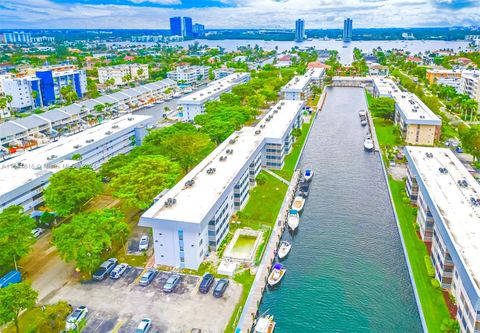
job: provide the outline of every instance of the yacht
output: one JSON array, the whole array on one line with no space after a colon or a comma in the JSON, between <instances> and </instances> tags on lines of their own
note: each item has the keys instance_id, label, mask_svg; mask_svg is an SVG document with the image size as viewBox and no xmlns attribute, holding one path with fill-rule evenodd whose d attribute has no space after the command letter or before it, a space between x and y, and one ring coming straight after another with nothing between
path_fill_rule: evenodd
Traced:
<instances>
[{"instance_id":1,"label":"yacht","mask_svg":"<svg viewBox=\"0 0 480 333\"><path fill-rule=\"evenodd\" d=\"M361 120L361 126L366 126L367 125L367 121L365 120Z\"/></svg>"},{"instance_id":2,"label":"yacht","mask_svg":"<svg viewBox=\"0 0 480 333\"><path fill-rule=\"evenodd\" d=\"M286 270L281 263L276 263L267 279L268 285L272 287L276 285L281 281L285 274Z\"/></svg>"},{"instance_id":3,"label":"yacht","mask_svg":"<svg viewBox=\"0 0 480 333\"><path fill-rule=\"evenodd\" d=\"M291 249L292 245L287 241L282 241L280 244L280 246L278 252L278 258L280 259L284 259L289 253Z\"/></svg>"},{"instance_id":4,"label":"yacht","mask_svg":"<svg viewBox=\"0 0 480 333\"><path fill-rule=\"evenodd\" d=\"M299 224L299 215L297 210L291 209L288 214L287 219L288 226L289 226L292 231L295 231Z\"/></svg>"},{"instance_id":5,"label":"yacht","mask_svg":"<svg viewBox=\"0 0 480 333\"><path fill-rule=\"evenodd\" d=\"M304 198L301 196L296 196L294 200L291 208L299 212L300 212L303 210L305 202L305 198Z\"/></svg>"},{"instance_id":6,"label":"yacht","mask_svg":"<svg viewBox=\"0 0 480 333\"><path fill-rule=\"evenodd\" d=\"M262 315L258 320L255 326L254 333L273 333L275 328L276 323L275 322L272 315Z\"/></svg>"},{"instance_id":7,"label":"yacht","mask_svg":"<svg viewBox=\"0 0 480 333\"><path fill-rule=\"evenodd\" d=\"M374 147L373 141L370 135L369 134L365 137L364 142L364 149L367 151L373 151Z\"/></svg>"},{"instance_id":8,"label":"yacht","mask_svg":"<svg viewBox=\"0 0 480 333\"><path fill-rule=\"evenodd\" d=\"M304 173L304 179L306 182L310 182L313 176L313 170L311 168L307 167Z\"/></svg>"}]
</instances>

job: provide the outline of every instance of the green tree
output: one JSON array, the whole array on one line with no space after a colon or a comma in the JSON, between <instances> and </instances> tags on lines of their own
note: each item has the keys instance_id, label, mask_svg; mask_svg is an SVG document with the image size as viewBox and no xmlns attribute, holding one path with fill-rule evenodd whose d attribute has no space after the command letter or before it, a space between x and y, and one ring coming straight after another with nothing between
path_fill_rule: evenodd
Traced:
<instances>
[{"instance_id":1,"label":"green tree","mask_svg":"<svg viewBox=\"0 0 480 333\"><path fill-rule=\"evenodd\" d=\"M469 128L460 131L460 136L462 143L463 148L466 152L472 154L474 161L478 161L480 158L480 125L474 125Z\"/></svg>"},{"instance_id":2,"label":"green tree","mask_svg":"<svg viewBox=\"0 0 480 333\"><path fill-rule=\"evenodd\" d=\"M374 117L379 117L387 119L393 119L393 118L395 111L395 102L392 98L384 97L373 98L369 108L371 112Z\"/></svg>"},{"instance_id":3,"label":"green tree","mask_svg":"<svg viewBox=\"0 0 480 333\"><path fill-rule=\"evenodd\" d=\"M456 333L460 332L460 327L458 321L454 319L449 318L445 318L447 319L444 319L441 325L440 330L443 333Z\"/></svg>"},{"instance_id":4,"label":"green tree","mask_svg":"<svg viewBox=\"0 0 480 333\"><path fill-rule=\"evenodd\" d=\"M72 219L70 223L64 223L53 231L53 243L57 248L61 256L66 262L75 261L78 269L86 273L90 273L94 271L102 261L102 256L107 250L111 249L114 241L119 241L124 242L129 233L129 228L128 224L124 222L124 214L116 209L105 209L92 212L86 212L75 215Z\"/></svg>"},{"instance_id":5,"label":"green tree","mask_svg":"<svg viewBox=\"0 0 480 333\"><path fill-rule=\"evenodd\" d=\"M38 297L38 292L31 288L30 284L26 282L19 282L21 283L11 284L4 288L0 288L0 324L5 324L14 321L17 333L19 333L19 314L24 310L31 309L35 304Z\"/></svg>"},{"instance_id":6,"label":"green tree","mask_svg":"<svg viewBox=\"0 0 480 333\"><path fill-rule=\"evenodd\" d=\"M66 323L66 319L68 315L71 311L71 309L68 303L64 301L61 301L56 304L52 305L46 305L45 310L40 313L36 329L37 332L41 332L58 333L64 331Z\"/></svg>"},{"instance_id":7,"label":"green tree","mask_svg":"<svg viewBox=\"0 0 480 333\"><path fill-rule=\"evenodd\" d=\"M39 221L41 226L44 227L49 227L55 222L56 218L55 214L54 214L47 211L40 216Z\"/></svg>"},{"instance_id":8,"label":"green tree","mask_svg":"<svg viewBox=\"0 0 480 333\"><path fill-rule=\"evenodd\" d=\"M142 209L148 208L151 204L156 195L166 188L170 188L177 183L181 176L181 170L179 165L162 156L154 155L152 156L139 156L129 163L116 171L115 176L111 181L109 186L113 191L113 196L122 199L127 205L136 207Z\"/></svg>"},{"instance_id":9,"label":"green tree","mask_svg":"<svg viewBox=\"0 0 480 333\"><path fill-rule=\"evenodd\" d=\"M52 175L49 180L49 185L44 191L44 196L47 206L56 212L59 216L66 216L74 212L78 212L83 205L89 200L102 192L102 182L94 171L90 168L86 167L81 168L66 168Z\"/></svg>"},{"instance_id":10,"label":"green tree","mask_svg":"<svg viewBox=\"0 0 480 333\"><path fill-rule=\"evenodd\" d=\"M72 155L71 159L77 161L83 160L82 159L82 155L80 153L76 153Z\"/></svg>"},{"instance_id":11,"label":"green tree","mask_svg":"<svg viewBox=\"0 0 480 333\"><path fill-rule=\"evenodd\" d=\"M28 253L31 245L35 242L32 236L31 231L35 226L35 221L28 216L24 214L23 207L13 205L4 209L0 214L0 273L4 273L14 267L15 261L17 261Z\"/></svg>"},{"instance_id":12,"label":"green tree","mask_svg":"<svg viewBox=\"0 0 480 333\"><path fill-rule=\"evenodd\" d=\"M302 129L300 128L294 128L292 131L292 136L296 137L297 138L301 136L302 134Z\"/></svg>"},{"instance_id":13,"label":"green tree","mask_svg":"<svg viewBox=\"0 0 480 333\"><path fill-rule=\"evenodd\" d=\"M118 170L132 161L134 157L130 154L121 154L113 157L106 162L102 164L99 174L103 177L106 177L110 179L114 177L117 173Z\"/></svg>"},{"instance_id":14,"label":"green tree","mask_svg":"<svg viewBox=\"0 0 480 333\"><path fill-rule=\"evenodd\" d=\"M78 99L78 96L72 85L68 85L60 88L60 93L65 101L69 104Z\"/></svg>"}]
</instances>

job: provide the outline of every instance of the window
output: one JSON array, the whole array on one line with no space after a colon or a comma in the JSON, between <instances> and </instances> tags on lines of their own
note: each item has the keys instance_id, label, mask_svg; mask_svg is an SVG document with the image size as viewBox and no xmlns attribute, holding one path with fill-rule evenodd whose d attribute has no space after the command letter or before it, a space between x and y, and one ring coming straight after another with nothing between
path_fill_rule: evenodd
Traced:
<instances>
[{"instance_id":1,"label":"window","mask_svg":"<svg viewBox=\"0 0 480 333\"><path fill-rule=\"evenodd\" d=\"M178 230L178 234L179 240L183 240L183 230Z\"/></svg>"}]
</instances>

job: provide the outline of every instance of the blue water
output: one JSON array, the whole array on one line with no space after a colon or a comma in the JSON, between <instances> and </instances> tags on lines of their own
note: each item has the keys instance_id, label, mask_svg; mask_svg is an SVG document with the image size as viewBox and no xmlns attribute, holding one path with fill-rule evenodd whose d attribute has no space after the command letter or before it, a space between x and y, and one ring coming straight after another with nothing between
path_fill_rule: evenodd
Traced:
<instances>
[{"instance_id":1,"label":"blue water","mask_svg":"<svg viewBox=\"0 0 480 333\"><path fill-rule=\"evenodd\" d=\"M292 241L293 245L290 255L283 262L287 269L286 275L278 288L266 292L259 312L273 314L277 325L275 332L422 332L421 324L402 249L378 155L363 150L363 138L367 129L360 126L358 110L366 107L364 93L361 88L329 88L324 110L317 116L301 162L313 168L314 176L298 231L293 237L287 233L283 237Z\"/></svg>"}]
</instances>

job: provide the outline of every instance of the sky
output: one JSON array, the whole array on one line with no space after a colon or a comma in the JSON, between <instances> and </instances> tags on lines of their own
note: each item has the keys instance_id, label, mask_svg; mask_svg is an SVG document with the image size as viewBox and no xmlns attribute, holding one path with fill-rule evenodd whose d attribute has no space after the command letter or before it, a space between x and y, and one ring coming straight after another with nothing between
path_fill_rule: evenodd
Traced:
<instances>
[{"instance_id":1,"label":"sky","mask_svg":"<svg viewBox=\"0 0 480 333\"><path fill-rule=\"evenodd\" d=\"M206 28L293 28L295 19L300 18L306 20L306 29L325 28L341 28L344 17L352 17L355 27L426 27L472 25L480 25L480 0L0 0L0 29L68 28L91 29L123 28L134 29L169 29L169 16L191 16L194 22L205 24Z\"/></svg>"}]
</instances>

